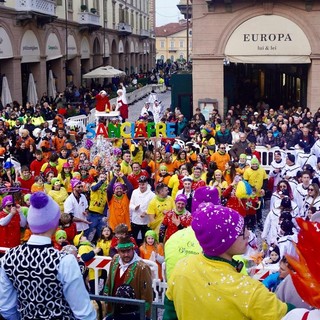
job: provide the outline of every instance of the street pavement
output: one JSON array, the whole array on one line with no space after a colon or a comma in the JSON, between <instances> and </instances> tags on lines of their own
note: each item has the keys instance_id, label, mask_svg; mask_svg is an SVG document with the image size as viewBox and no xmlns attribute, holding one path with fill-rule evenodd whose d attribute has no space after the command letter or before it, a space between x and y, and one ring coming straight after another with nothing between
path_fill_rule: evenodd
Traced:
<instances>
[{"instance_id":1,"label":"street pavement","mask_svg":"<svg viewBox=\"0 0 320 320\"><path fill-rule=\"evenodd\" d=\"M131 122L135 122L139 117L142 109L144 105L148 100L148 96L147 96L142 99L129 106L129 114L128 121ZM157 93L158 100L162 102L164 109L169 108L171 104L171 90L167 90L166 92L162 93Z\"/></svg>"}]
</instances>

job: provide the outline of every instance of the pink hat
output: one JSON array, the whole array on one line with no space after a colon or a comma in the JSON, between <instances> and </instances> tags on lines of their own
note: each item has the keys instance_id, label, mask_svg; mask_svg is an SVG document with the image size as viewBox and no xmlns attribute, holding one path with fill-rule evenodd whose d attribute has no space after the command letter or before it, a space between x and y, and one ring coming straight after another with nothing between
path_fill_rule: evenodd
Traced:
<instances>
[{"instance_id":1,"label":"pink hat","mask_svg":"<svg viewBox=\"0 0 320 320\"><path fill-rule=\"evenodd\" d=\"M187 196L183 194L180 194L176 196L175 202L179 202L180 201L185 203L186 205L187 201Z\"/></svg>"},{"instance_id":2,"label":"pink hat","mask_svg":"<svg viewBox=\"0 0 320 320\"><path fill-rule=\"evenodd\" d=\"M73 190L78 184L81 184L81 181L79 179L73 178L70 180L70 183Z\"/></svg>"},{"instance_id":3,"label":"pink hat","mask_svg":"<svg viewBox=\"0 0 320 320\"><path fill-rule=\"evenodd\" d=\"M228 250L236 240L239 235L243 232L244 226L244 219L237 211L220 205L216 205L206 202L208 203L201 203L195 211L192 212L193 216L192 227L201 247L202 247L204 254L211 256L219 256Z\"/></svg>"},{"instance_id":4,"label":"pink hat","mask_svg":"<svg viewBox=\"0 0 320 320\"><path fill-rule=\"evenodd\" d=\"M70 168L71 167L69 163L67 162L65 162L62 167L65 168Z\"/></svg>"},{"instance_id":5,"label":"pink hat","mask_svg":"<svg viewBox=\"0 0 320 320\"><path fill-rule=\"evenodd\" d=\"M9 195L5 196L2 200L2 206L3 208L8 205L11 204L13 204L13 197L12 195Z\"/></svg>"},{"instance_id":6,"label":"pink hat","mask_svg":"<svg viewBox=\"0 0 320 320\"><path fill-rule=\"evenodd\" d=\"M57 203L49 196L43 192L37 192L32 194L30 198L30 202L31 204L28 210L27 220L31 231L36 234L43 233L58 226L60 217L60 209Z\"/></svg>"},{"instance_id":7,"label":"pink hat","mask_svg":"<svg viewBox=\"0 0 320 320\"><path fill-rule=\"evenodd\" d=\"M115 184L114 182L113 189L114 192L116 188L120 186L120 188L121 186L123 190L124 189L124 185L122 183L118 182L116 182Z\"/></svg>"}]
</instances>

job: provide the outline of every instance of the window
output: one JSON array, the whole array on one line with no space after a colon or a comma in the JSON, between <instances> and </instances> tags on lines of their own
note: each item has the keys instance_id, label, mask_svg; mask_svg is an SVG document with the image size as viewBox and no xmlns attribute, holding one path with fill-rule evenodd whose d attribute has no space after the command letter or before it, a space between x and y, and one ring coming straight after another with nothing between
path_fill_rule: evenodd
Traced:
<instances>
[{"instance_id":1,"label":"window","mask_svg":"<svg viewBox=\"0 0 320 320\"><path fill-rule=\"evenodd\" d=\"M112 6L112 22L114 26L116 19L116 6L115 8L116 5L113 1Z\"/></svg>"},{"instance_id":2,"label":"window","mask_svg":"<svg viewBox=\"0 0 320 320\"><path fill-rule=\"evenodd\" d=\"M164 61L164 55L161 55L160 59L163 61Z\"/></svg>"},{"instance_id":3,"label":"window","mask_svg":"<svg viewBox=\"0 0 320 320\"><path fill-rule=\"evenodd\" d=\"M125 21L125 11L122 6L120 6L119 11L119 21L120 23L124 23Z\"/></svg>"},{"instance_id":4,"label":"window","mask_svg":"<svg viewBox=\"0 0 320 320\"><path fill-rule=\"evenodd\" d=\"M172 54L171 59L171 61L174 62L174 56Z\"/></svg>"},{"instance_id":5,"label":"window","mask_svg":"<svg viewBox=\"0 0 320 320\"><path fill-rule=\"evenodd\" d=\"M93 9L94 7L97 11L98 13L100 11L99 0L94 0L93 3Z\"/></svg>"},{"instance_id":6,"label":"window","mask_svg":"<svg viewBox=\"0 0 320 320\"><path fill-rule=\"evenodd\" d=\"M174 49L174 41L170 41L170 49Z\"/></svg>"},{"instance_id":7,"label":"window","mask_svg":"<svg viewBox=\"0 0 320 320\"><path fill-rule=\"evenodd\" d=\"M164 41L160 41L160 48L165 48L165 42Z\"/></svg>"},{"instance_id":8,"label":"window","mask_svg":"<svg viewBox=\"0 0 320 320\"><path fill-rule=\"evenodd\" d=\"M104 12L103 11L104 18L103 16L105 22L106 21L107 21L108 16L107 13L107 8L108 10L107 5L108 5L107 0L104 0L104 4L103 8ZM106 24L105 27L107 27Z\"/></svg>"},{"instance_id":9,"label":"window","mask_svg":"<svg viewBox=\"0 0 320 320\"><path fill-rule=\"evenodd\" d=\"M73 8L73 1L72 0L68 0L67 4L68 10L71 10L72 12Z\"/></svg>"},{"instance_id":10,"label":"window","mask_svg":"<svg viewBox=\"0 0 320 320\"><path fill-rule=\"evenodd\" d=\"M131 23L130 23L132 27L133 30L135 25L134 16L134 12L132 9L131 14Z\"/></svg>"},{"instance_id":11,"label":"window","mask_svg":"<svg viewBox=\"0 0 320 320\"><path fill-rule=\"evenodd\" d=\"M127 9L125 9L125 18L124 22L128 24L129 24L129 10Z\"/></svg>"},{"instance_id":12,"label":"window","mask_svg":"<svg viewBox=\"0 0 320 320\"><path fill-rule=\"evenodd\" d=\"M182 40L180 40L179 43L180 48L183 48L184 46L184 41Z\"/></svg>"}]
</instances>

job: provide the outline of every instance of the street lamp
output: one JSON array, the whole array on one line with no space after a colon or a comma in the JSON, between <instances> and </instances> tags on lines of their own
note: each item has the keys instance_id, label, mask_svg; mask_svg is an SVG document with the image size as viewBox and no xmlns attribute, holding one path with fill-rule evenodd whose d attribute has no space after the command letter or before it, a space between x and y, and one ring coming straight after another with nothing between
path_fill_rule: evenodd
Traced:
<instances>
[{"instance_id":1,"label":"street lamp","mask_svg":"<svg viewBox=\"0 0 320 320\"><path fill-rule=\"evenodd\" d=\"M65 76L66 86L67 88L68 80L68 13L67 0L65 0L65 30L66 34L65 45L66 49L65 54Z\"/></svg>"},{"instance_id":2,"label":"street lamp","mask_svg":"<svg viewBox=\"0 0 320 320\"><path fill-rule=\"evenodd\" d=\"M187 0L187 58L186 56L187 66L189 62L189 0Z\"/></svg>"}]
</instances>

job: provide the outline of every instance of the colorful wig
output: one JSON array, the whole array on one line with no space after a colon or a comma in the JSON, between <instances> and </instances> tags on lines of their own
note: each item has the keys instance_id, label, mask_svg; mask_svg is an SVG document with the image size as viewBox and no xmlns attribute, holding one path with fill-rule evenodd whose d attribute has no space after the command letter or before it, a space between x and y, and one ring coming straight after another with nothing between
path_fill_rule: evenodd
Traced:
<instances>
[{"instance_id":1,"label":"colorful wig","mask_svg":"<svg viewBox=\"0 0 320 320\"><path fill-rule=\"evenodd\" d=\"M253 192L252 193L252 188L248 182L244 180L240 181L239 181L236 188L236 197L240 199L247 199L251 197Z\"/></svg>"}]
</instances>

